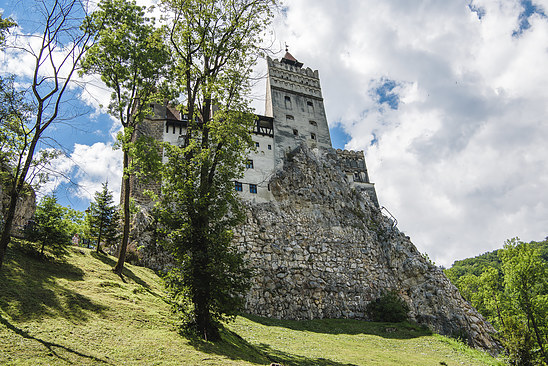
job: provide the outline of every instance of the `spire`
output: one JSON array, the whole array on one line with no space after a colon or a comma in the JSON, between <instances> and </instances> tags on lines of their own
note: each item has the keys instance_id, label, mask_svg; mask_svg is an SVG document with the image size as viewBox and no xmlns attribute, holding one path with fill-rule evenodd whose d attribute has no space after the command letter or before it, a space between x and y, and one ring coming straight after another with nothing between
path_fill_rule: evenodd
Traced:
<instances>
[{"instance_id":1,"label":"spire","mask_svg":"<svg viewBox=\"0 0 548 366\"><path fill-rule=\"evenodd\" d=\"M286 52L284 56L281 60L281 62L300 68L304 65L300 62L289 53L287 44L285 44L285 48Z\"/></svg>"}]
</instances>

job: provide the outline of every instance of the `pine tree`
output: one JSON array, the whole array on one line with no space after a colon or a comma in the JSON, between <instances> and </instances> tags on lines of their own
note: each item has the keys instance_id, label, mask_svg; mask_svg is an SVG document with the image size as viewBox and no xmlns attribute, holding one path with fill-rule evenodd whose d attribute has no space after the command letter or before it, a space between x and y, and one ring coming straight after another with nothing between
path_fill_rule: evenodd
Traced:
<instances>
[{"instance_id":1,"label":"pine tree","mask_svg":"<svg viewBox=\"0 0 548 366\"><path fill-rule=\"evenodd\" d=\"M108 182L103 184L103 188L101 192L96 192L94 200L90 205L89 211L87 211L87 217L92 237L97 239L97 253L101 252L101 240L107 245L115 243L118 239L119 233L119 213L117 208L113 201L112 191L108 191Z\"/></svg>"},{"instance_id":2,"label":"pine tree","mask_svg":"<svg viewBox=\"0 0 548 366\"><path fill-rule=\"evenodd\" d=\"M52 254L56 256L64 255L66 246L70 244L70 236L63 222L64 214L64 209L59 203L58 205L56 196L54 194L43 197L37 207L34 217L33 225L29 225L26 230L26 234L28 239L36 242L41 245L40 254L44 257L44 250L46 246L50 247Z\"/></svg>"}]
</instances>

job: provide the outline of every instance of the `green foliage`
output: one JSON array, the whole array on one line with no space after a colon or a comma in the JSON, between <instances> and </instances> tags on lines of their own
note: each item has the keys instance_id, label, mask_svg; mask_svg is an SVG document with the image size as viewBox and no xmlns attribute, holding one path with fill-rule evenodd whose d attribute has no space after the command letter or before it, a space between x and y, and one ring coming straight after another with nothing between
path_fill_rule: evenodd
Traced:
<instances>
[{"instance_id":1,"label":"green foliage","mask_svg":"<svg viewBox=\"0 0 548 366\"><path fill-rule=\"evenodd\" d=\"M548 264L542 255L548 247L548 241L524 243L517 238L506 241L504 248L478 257L455 262L455 267L446 271L464 296L499 330L499 337L507 352L508 360L513 365L541 365L547 362L546 353L546 338L548 334L547 318L548 312Z\"/></svg>"},{"instance_id":2,"label":"green foliage","mask_svg":"<svg viewBox=\"0 0 548 366\"><path fill-rule=\"evenodd\" d=\"M0 165L4 171L11 167L16 166L19 159L21 151L24 151L25 140L30 132L27 127L27 123L31 116L33 109L31 105L25 101L25 92L16 90L15 85L15 77L11 76L7 78L0 78Z\"/></svg>"},{"instance_id":3,"label":"green foliage","mask_svg":"<svg viewBox=\"0 0 548 366\"><path fill-rule=\"evenodd\" d=\"M233 234L230 228L241 222L242 217L240 213L231 178L238 170L229 168L229 161L224 162L222 167L214 177L214 181L206 195L199 195L199 181L185 158L182 149L166 145L165 150L168 161L165 167L161 199L158 214L161 225L162 242L172 253L178 264L166 276L166 284L171 296L174 308L182 317L184 327L209 339L216 339L219 321L234 317L243 304L243 294L249 287L250 270L245 267L243 257L232 245ZM207 317L206 329L202 328L198 319L199 315Z\"/></svg>"},{"instance_id":4,"label":"green foliage","mask_svg":"<svg viewBox=\"0 0 548 366\"><path fill-rule=\"evenodd\" d=\"M57 153L43 146L42 139L45 132L62 115L65 122L71 116L61 112L62 104L65 95L81 57L86 51L93 39L86 22L82 18L86 11L86 4L76 0L64 1L41 1L36 3L36 14L39 14L31 38L37 42L23 42L12 48L13 52L26 59L33 68L28 79L21 83L25 87L26 93L16 94L15 99L24 96L25 105L21 105L23 113L9 114L16 117L14 121L10 120L7 140L14 143L5 145L6 135L0 137L4 149L7 145L12 150L8 189L9 203L3 218L0 241L0 269L9 244L17 202L29 186L44 176L43 164L48 164ZM10 26L5 20L0 23L0 33ZM31 113L26 113L28 106L32 106ZM42 165L40 169L35 169L38 165ZM17 103L10 106L19 107ZM2 132L6 131L2 125Z\"/></svg>"},{"instance_id":5,"label":"green foliage","mask_svg":"<svg viewBox=\"0 0 548 366\"><path fill-rule=\"evenodd\" d=\"M6 34L9 30L11 28L16 26L17 24L10 18L3 18L1 13L0 15L0 48L4 45L6 38Z\"/></svg>"},{"instance_id":6,"label":"green foliage","mask_svg":"<svg viewBox=\"0 0 548 366\"><path fill-rule=\"evenodd\" d=\"M497 254L497 249L496 251L488 252L473 258L468 258L463 260L455 261L452 266L452 267L444 271L447 276L453 283L457 283L458 279L463 276L468 274L472 274L476 276L480 276L486 268L490 267L499 268L501 267L501 262Z\"/></svg>"},{"instance_id":7,"label":"green foliage","mask_svg":"<svg viewBox=\"0 0 548 366\"><path fill-rule=\"evenodd\" d=\"M70 235L64 222L64 209L57 201L56 196L54 194L43 197L37 206L34 216L33 222L27 225L26 232L27 238L32 241L39 243L41 247L40 252L43 257L46 245L55 257L65 254L66 248L70 243Z\"/></svg>"},{"instance_id":8,"label":"green foliage","mask_svg":"<svg viewBox=\"0 0 548 366\"><path fill-rule=\"evenodd\" d=\"M99 74L104 83L112 90L111 99L108 109L110 114L119 120L124 128L120 138L123 155L123 168L124 172L122 184L124 195L121 200L123 221L122 240L119 251L119 258L115 268L116 273L121 275L129 241L130 217L130 176L135 174L133 158L136 157L134 150L139 147L134 143L139 140L136 134L136 127L150 111L150 102L162 101L166 96L165 88L160 85L162 78L166 76L166 69L169 63L170 55L163 39L165 29L155 27L154 20L145 16L145 7L138 6L135 1L117 0L104 0L99 3L99 8L88 20L94 30L98 40L88 51L81 64L83 73ZM158 156L157 151L153 151L153 155Z\"/></svg>"},{"instance_id":9,"label":"green foliage","mask_svg":"<svg viewBox=\"0 0 548 366\"><path fill-rule=\"evenodd\" d=\"M73 209L69 207L63 207L64 212L63 217L63 223L66 228L68 233L72 236L77 234L80 239L87 236L89 230L87 223L85 219L84 212Z\"/></svg>"},{"instance_id":10,"label":"green foliage","mask_svg":"<svg viewBox=\"0 0 548 366\"><path fill-rule=\"evenodd\" d=\"M86 211L86 220L89 226L90 237L96 240L96 248L97 252L101 252L101 243L104 242L106 246L114 245L119 237L119 214L117 206L113 202L112 192L108 190L108 183L103 183L103 188L101 192L96 192L94 199L90 204L89 210Z\"/></svg>"},{"instance_id":11,"label":"green foliage","mask_svg":"<svg viewBox=\"0 0 548 366\"><path fill-rule=\"evenodd\" d=\"M219 321L234 316L243 303L243 293L248 287L250 272L245 266L242 256L231 245L233 235L231 229L242 220L233 181L242 175L248 149L252 148L251 131L255 118L249 107L250 74L256 59L261 53L261 38L272 18L271 7L276 3L262 0L193 0L189 1L167 0L164 3L170 31L171 50L174 57L172 72L174 88L183 100L179 108L188 118L185 138L181 146L164 146L164 155L167 161L162 171L162 191L158 214L163 242L176 260L177 266L171 270L166 279L175 307L183 316L186 326L201 337L210 340L219 339Z\"/></svg>"},{"instance_id":12,"label":"green foliage","mask_svg":"<svg viewBox=\"0 0 548 366\"><path fill-rule=\"evenodd\" d=\"M534 347L539 349L534 355L535 364L548 363L548 356L546 352L548 329L548 325L546 321L548 313L548 264L540 256L538 249L533 248L530 244L520 242L516 237L506 242L503 250L498 252L503 264L505 291L512 302L513 312L512 317L515 322L522 322L522 328L526 328L530 335L523 337L525 346L531 345L527 337L534 339ZM509 339L513 330L507 325L502 329Z\"/></svg>"},{"instance_id":13,"label":"green foliage","mask_svg":"<svg viewBox=\"0 0 548 366\"><path fill-rule=\"evenodd\" d=\"M93 13L89 21L96 34L98 40L87 52L81 63L83 73L100 75L103 82L112 90L111 101L108 107L109 113L120 121L124 127L134 127L136 122L140 121L149 111L148 105L156 96L160 80L168 63L169 54L163 42L163 28L156 28L153 20L145 16L146 7L137 6L135 1L115 0L104 0L99 3L99 9Z\"/></svg>"},{"instance_id":14,"label":"green foliage","mask_svg":"<svg viewBox=\"0 0 548 366\"><path fill-rule=\"evenodd\" d=\"M387 291L378 298L367 305L366 309L369 319L373 321L392 322L402 322L408 319L409 306L403 301L395 291Z\"/></svg>"}]
</instances>

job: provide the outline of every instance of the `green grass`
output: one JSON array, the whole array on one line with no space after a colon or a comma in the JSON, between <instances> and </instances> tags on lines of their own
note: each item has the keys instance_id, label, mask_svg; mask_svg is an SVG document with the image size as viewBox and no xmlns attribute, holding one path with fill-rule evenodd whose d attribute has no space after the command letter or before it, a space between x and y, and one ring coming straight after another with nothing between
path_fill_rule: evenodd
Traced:
<instances>
[{"instance_id":1,"label":"green grass","mask_svg":"<svg viewBox=\"0 0 548 366\"><path fill-rule=\"evenodd\" d=\"M123 280L111 271L115 259L83 248L71 248L63 260L45 260L32 255L19 244L10 246L4 266L0 273L0 365L17 365L268 365L273 362L289 365L315 365L332 366L357 365L496 365L501 363L481 352L470 349L459 342L436 335L412 324L390 324L345 320L284 321L248 316L239 317L222 331L223 342L213 343L185 338L177 332L169 306L165 301L161 281L151 270L130 265L126 267Z\"/></svg>"}]
</instances>

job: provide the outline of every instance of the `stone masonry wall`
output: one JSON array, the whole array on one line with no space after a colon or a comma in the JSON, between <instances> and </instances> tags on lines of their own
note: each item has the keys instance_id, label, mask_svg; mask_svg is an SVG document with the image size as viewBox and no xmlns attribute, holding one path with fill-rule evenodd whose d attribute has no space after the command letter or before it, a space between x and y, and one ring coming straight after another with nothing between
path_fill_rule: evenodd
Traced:
<instances>
[{"instance_id":1,"label":"stone masonry wall","mask_svg":"<svg viewBox=\"0 0 548 366\"><path fill-rule=\"evenodd\" d=\"M335 152L312 151L303 145L292 152L284 163L284 169L277 172L270 184L275 201L267 203L247 203L247 222L236 230L236 244L256 270L253 286L247 296L246 311L261 316L290 319L335 318L366 319L365 308L367 303L379 297L384 290L396 290L409 305L411 318L439 333L448 335L466 332L469 336L469 343L477 347L491 348L495 346L490 335L495 330L461 296L440 269L427 262L407 237L392 226L392 222L381 214L366 192L350 188Z\"/></svg>"}]
</instances>

